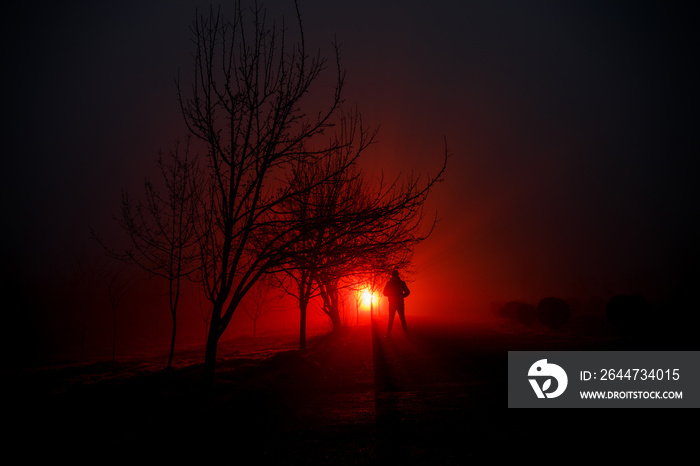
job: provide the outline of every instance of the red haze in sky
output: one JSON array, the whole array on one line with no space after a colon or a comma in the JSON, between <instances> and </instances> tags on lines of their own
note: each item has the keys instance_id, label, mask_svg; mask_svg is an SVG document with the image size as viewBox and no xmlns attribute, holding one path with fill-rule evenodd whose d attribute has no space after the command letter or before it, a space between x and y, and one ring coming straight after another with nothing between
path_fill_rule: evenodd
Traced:
<instances>
[{"instance_id":1,"label":"red haze in sky","mask_svg":"<svg viewBox=\"0 0 700 466\"><path fill-rule=\"evenodd\" d=\"M426 221L436 213L439 220L433 235L416 249L406 312L472 319L486 314L491 302L518 299L534 302L545 296L589 298L621 293L642 293L657 299L689 292L698 279L697 150L696 124L697 89L689 67L697 53L690 11L678 4L613 2L376 2L300 2L306 42L330 56L334 33L341 45L342 64L348 72L345 100L357 105L368 123L380 126L378 141L367 154L366 169L390 175L437 172L445 136L451 154L445 179L427 203ZM179 70L189 72L191 46L188 27L197 7L208 10L208 2L83 4L67 6L42 2L13 6L5 13L7 96L2 128L6 133L2 177L3 228L2 257L4 285L52 303L55 288L69 279L75 257L92 255L89 225L110 236L122 189L137 190L145 176L153 175L156 150L167 147L184 132L173 81ZM78 317L41 312L34 316L40 334L73 333ZM267 2L272 13L294 13L290 2ZM197 309L191 306L184 321L197 322ZM143 315L130 319L146 333ZM203 330L182 330L192 339ZM332 69L319 83L332 82Z\"/></svg>"}]
</instances>

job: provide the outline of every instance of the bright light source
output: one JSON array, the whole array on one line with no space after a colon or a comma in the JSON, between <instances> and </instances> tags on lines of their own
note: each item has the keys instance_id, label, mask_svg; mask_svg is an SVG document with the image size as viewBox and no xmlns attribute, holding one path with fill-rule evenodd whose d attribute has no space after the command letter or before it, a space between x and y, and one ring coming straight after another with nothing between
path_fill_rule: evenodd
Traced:
<instances>
[{"instance_id":1,"label":"bright light source","mask_svg":"<svg viewBox=\"0 0 700 466\"><path fill-rule=\"evenodd\" d=\"M372 293L369 287L359 290L360 304L368 310L370 309L372 302L376 308L378 302L378 297L376 293Z\"/></svg>"}]
</instances>

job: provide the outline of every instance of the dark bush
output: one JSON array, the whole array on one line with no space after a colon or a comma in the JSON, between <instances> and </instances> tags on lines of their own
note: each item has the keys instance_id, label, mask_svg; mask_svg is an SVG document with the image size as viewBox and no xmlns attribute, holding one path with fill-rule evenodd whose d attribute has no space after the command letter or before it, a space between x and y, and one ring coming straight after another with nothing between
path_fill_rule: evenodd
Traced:
<instances>
[{"instance_id":1,"label":"dark bush","mask_svg":"<svg viewBox=\"0 0 700 466\"><path fill-rule=\"evenodd\" d=\"M651 308L647 302L643 297L635 295L619 295L611 297L606 307L606 316L608 320L618 331L621 335L634 335L644 331L651 323Z\"/></svg>"},{"instance_id":2,"label":"dark bush","mask_svg":"<svg viewBox=\"0 0 700 466\"><path fill-rule=\"evenodd\" d=\"M543 325L549 328L556 328L560 327L570 319L571 315L571 309L568 303L563 299L552 297L547 297L540 301L537 307L537 314L540 321Z\"/></svg>"},{"instance_id":3,"label":"dark bush","mask_svg":"<svg viewBox=\"0 0 700 466\"><path fill-rule=\"evenodd\" d=\"M534 306L529 304L517 301L512 301L507 303L501 308L500 313L501 317L519 322L525 325L530 325L536 320L536 312Z\"/></svg>"},{"instance_id":4,"label":"dark bush","mask_svg":"<svg viewBox=\"0 0 700 466\"><path fill-rule=\"evenodd\" d=\"M504 302L495 302L495 301L490 303L489 308L491 314L496 317L503 317L501 313L502 310L504 306Z\"/></svg>"}]
</instances>

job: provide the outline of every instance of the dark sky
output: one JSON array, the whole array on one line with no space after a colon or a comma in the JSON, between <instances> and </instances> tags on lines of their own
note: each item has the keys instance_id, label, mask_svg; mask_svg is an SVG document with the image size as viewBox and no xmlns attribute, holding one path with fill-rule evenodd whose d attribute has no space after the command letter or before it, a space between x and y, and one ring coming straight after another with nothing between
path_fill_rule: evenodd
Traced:
<instances>
[{"instance_id":1,"label":"dark sky","mask_svg":"<svg viewBox=\"0 0 700 466\"><path fill-rule=\"evenodd\" d=\"M346 101L357 104L367 121L382 127L371 160L391 170L433 172L438 168L445 135L451 155L445 182L437 188L429 206L441 219L434 236L416 250L414 306L428 309L430 304L455 311L492 300L535 299L550 295L581 297L625 292L670 293L698 282L698 152L696 15L687 2L596 1L582 2L540 1L329 2L300 0L307 43L329 54L334 34L342 46L343 65L348 71ZM184 133L173 81L180 67L186 75L190 62L191 43L188 28L197 6L207 10L208 2L122 2L28 3L3 12L4 71L2 202L2 257L5 276L32 277L36 271L65 272L76 254L91 247L88 226L108 231L123 188L136 189L152 168L156 152ZM291 13L290 2L267 2L273 12Z\"/></svg>"}]
</instances>

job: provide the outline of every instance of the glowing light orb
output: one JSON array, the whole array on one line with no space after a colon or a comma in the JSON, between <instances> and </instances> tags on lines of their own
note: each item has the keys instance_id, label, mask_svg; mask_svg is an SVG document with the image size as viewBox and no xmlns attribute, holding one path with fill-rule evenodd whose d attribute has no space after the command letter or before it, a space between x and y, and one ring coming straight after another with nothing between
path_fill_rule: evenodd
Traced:
<instances>
[{"instance_id":1,"label":"glowing light orb","mask_svg":"<svg viewBox=\"0 0 700 466\"><path fill-rule=\"evenodd\" d=\"M378 303L378 298L377 293L372 293L369 288L365 288L360 291L359 292L361 306L369 310L372 304L376 307Z\"/></svg>"}]
</instances>

